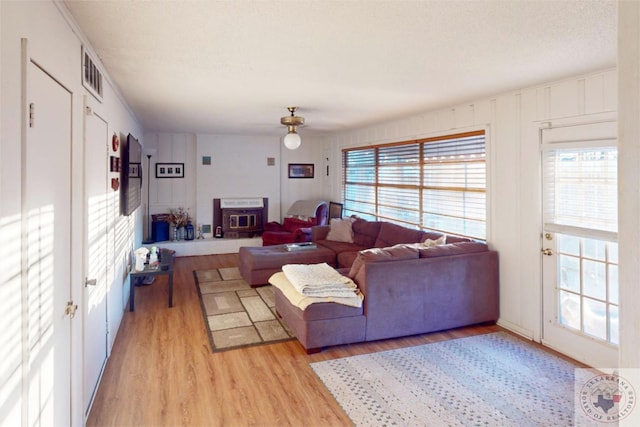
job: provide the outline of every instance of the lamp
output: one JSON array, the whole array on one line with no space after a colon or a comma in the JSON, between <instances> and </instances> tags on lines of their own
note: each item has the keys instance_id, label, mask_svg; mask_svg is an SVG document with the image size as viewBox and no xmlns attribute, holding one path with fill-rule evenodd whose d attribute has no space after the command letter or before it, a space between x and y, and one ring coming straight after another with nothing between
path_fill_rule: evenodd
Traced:
<instances>
[{"instance_id":1,"label":"lamp","mask_svg":"<svg viewBox=\"0 0 640 427\"><path fill-rule=\"evenodd\" d=\"M301 138L297 131L297 127L304 124L304 117L295 116L295 112L298 107L288 107L288 111L290 112L290 116L285 116L281 118L281 124L287 126L288 132L286 136L284 137L283 142L286 148L293 150L298 148L301 144Z\"/></svg>"},{"instance_id":2,"label":"lamp","mask_svg":"<svg viewBox=\"0 0 640 427\"><path fill-rule=\"evenodd\" d=\"M146 207L147 233L147 239L142 242L144 244L148 244L156 242L152 238L150 211L149 203L150 199L150 176L151 178L150 161L151 157L156 154L157 150L154 148L145 148L144 152L148 159L147 176L147 203Z\"/></svg>"},{"instance_id":3,"label":"lamp","mask_svg":"<svg viewBox=\"0 0 640 427\"><path fill-rule=\"evenodd\" d=\"M284 137L283 142L285 146L285 147L291 150L296 149L301 145L301 138L295 131L291 131Z\"/></svg>"}]
</instances>

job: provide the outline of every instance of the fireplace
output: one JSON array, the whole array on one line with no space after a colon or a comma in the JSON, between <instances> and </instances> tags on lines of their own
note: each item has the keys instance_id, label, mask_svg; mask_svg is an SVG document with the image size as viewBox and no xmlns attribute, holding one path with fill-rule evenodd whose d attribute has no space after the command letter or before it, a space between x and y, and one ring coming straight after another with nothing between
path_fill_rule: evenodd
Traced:
<instances>
[{"instance_id":1,"label":"fireplace","mask_svg":"<svg viewBox=\"0 0 640 427\"><path fill-rule=\"evenodd\" d=\"M214 232L220 227L222 233L222 237L229 238L248 238L260 236L267 221L268 215L268 198L217 198L213 200L213 216Z\"/></svg>"}]
</instances>

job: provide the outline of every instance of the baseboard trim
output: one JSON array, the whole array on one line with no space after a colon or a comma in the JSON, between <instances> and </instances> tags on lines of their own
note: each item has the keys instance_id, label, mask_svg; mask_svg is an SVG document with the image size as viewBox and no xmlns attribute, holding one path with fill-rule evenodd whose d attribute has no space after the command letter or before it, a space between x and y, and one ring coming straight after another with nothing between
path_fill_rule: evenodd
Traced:
<instances>
[{"instance_id":1,"label":"baseboard trim","mask_svg":"<svg viewBox=\"0 0 640 427\"><path fill-rule=\"evenodd\" d=\"M523 328L511 322L505 320L500 317L497 322L496 321L497 325L502 327L523 337L533 341L534 337L533 331Z\"/></svg>"}]
</instances>

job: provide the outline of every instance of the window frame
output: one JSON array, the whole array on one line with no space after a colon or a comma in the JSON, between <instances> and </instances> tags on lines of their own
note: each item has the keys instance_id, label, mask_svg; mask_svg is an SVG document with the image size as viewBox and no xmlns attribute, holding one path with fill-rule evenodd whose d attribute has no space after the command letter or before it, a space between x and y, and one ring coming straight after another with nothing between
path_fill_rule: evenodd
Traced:
<instances>
[{"instance_id":1,"label":"window frame","mask_svg":"<svg viewBox=\"0 0 640 427\"><path fill-rule=\"evenodd\" d=\"M341 152L342 159L341 196L346 215L356 215L369 220L383 220L418 229L429 230L486 241L488 233L488 165L487 158L488 146L486 129L412 140L373 145L343 148ZM450 193L446 197L460 197L464 199L472 193L481 194L476 203L476 217L470 217L468 209L466 215L457 216L450 215L463 225L457 228L454 223L444 227L435 227L427 223L429 214L443 218L448 215L426 211L424 200L426 190L440 194ZM463 167L466 179L455 178L460 182L455 185L427 185L425 179L430 164L435 166L436 162L440 166L448 164L454 169ZM472 159L470 155L464 160L446 159L434 161L425 157L428 148L438 147L434 144L439 144L446 151L470 149L479 150L480 156ZM380 200L380 194L386 192L387 199L392 195L393 189L406 193L404 201L411 201L409 209L400 204L394 205L385 200ZM482 164L480 168L475 167L476 178L475 187L469 184L467 167L472 164ZM434 168L437 178L451 178L445 168ZM381 153L398 156L396 162L386 159L381 162ZM417 146L417 153L415 159L403 152L405 147L409 151ZM354 153L363 155L361 164L352 164ZM469 231L467 222L476 222L480 227L475 231ZM390 215L388 211L406 212L406 218ZM462 143L457 145L446 144L457 140L466 140ZM360 201L351 195L359 192ZM404 182L404 175L408 175L410 183ZM458 158L468 155L463 150ZM409 167L407 174L402 168ZM478 176L482 185L478 187ZM360 177L354 181L353 175Z\"/></svg>"}]
</instances>

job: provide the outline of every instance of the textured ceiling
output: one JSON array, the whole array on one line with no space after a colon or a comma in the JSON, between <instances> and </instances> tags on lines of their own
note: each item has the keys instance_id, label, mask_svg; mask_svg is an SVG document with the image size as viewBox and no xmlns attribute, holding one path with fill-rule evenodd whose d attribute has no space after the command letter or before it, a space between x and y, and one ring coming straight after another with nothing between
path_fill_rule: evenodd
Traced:
<instances>
[{"instance_id":1,"label":"textured ceiling","mask_svg":"<svg viewBox=\"0 0 640 427\"><path fill-rule=\"evenodd\" d=\"M616 1L368 1L213 1L65 0L67 6L145 129L151 131L232 134L284 134L285 128L279 124L280 117L288 114L285 107L296 104L307 121L300 134L342 130L454 104L573 75L616 65Z\"/></svg>"}]
</instances>

